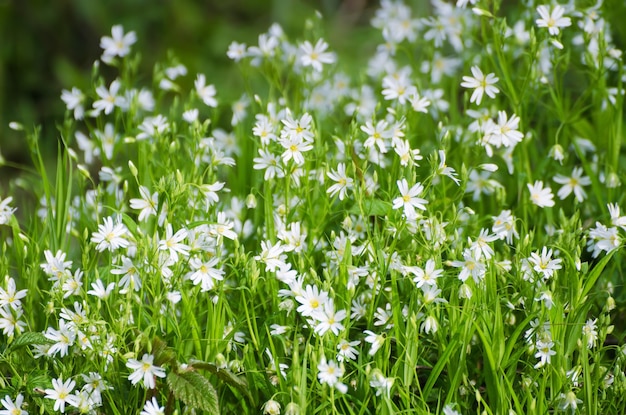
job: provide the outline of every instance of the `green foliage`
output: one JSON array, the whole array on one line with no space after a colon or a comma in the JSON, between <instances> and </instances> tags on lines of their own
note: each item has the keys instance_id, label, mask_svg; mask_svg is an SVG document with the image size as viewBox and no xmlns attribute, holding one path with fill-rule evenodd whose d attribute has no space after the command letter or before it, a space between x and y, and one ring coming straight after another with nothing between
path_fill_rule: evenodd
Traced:
<instances>
[{"instance_id":1,"label":"green foliage","mask_svg":"<svg viewBox=\"0 0 626 415\"><path fill-rule=\"evenodd\" d=\"M68 62L58 64L67 112L55 119L59 136L54 158L47 155L45 129L12 123L11 130L28 144L34 168L23 167L21 176L7 179L0 198L0 392L6 411L13 405L38 413L139 413L314 413L381 414L404 413L622 413L626 407L623 245L626 235L622 164L623 64L616 40L610 36L606 5L547 6L478 1L474 9L452 2L385 3L362 18L375 26L361 37L338 40L331 16L278 1L268 11L276 17L294 14L289 24L270 26L269 19L238 33L216 16L202 20L207 9L228 13L231 6L186 2L150 8L97 30L89 60L91 78ZM189 23L174 51L163 53L147 35L164 14L171 13L171 31ZM80 14L104 21L117 15L114 7L80 4ZM241 22L262 11L251 1ZM144 0L132 0L118 12L146 6ZM193 40L202 39L207 54L194 53ZM544 18L550 11L566 17ZM0 166L24 167L12 161Z\"/></svg>"},{"instance_id":2,"label":"green foliage","mask_svg":"<svg viewBox=\"0 0 626 415\"><path fill-rule=\"evenodd\" d=\"M185 369L178 372L172 371L167 375L167 383L174 396L179 399L191 408L208 412L210 414L220 414L217 393L209 380L197 372Z\"/></svg>"}]
</instances>

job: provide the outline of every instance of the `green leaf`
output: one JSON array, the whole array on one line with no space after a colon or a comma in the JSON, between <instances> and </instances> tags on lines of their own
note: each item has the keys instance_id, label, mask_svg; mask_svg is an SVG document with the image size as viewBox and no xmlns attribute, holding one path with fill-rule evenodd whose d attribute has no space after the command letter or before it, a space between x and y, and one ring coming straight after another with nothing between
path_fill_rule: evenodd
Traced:
<instances>
[{"instance_id":1,"label":"green leaf","mask_svg":"<svg viewBox=\"0 0 626 415\"><path fill-rule=\"evenodd\" d=\"M216 391L213 386L206 377L195 371L190 370L177 373L173 371L168 374L166 379L169 387L174 396L192 408L208 412L210 414L219 414L219 404Z\"/></svg>"},{"instance_id":2,"label":"green leaf","mask_svg":"<svg viewBox=\"0 0 626 415\"><path fill-rule=\"evenodd\" d=\"M614 254L618 250L613 250L608 253L600 260L586 278L584 284L583 289L579 297L580 299L584 299L591 290L595 284L604 269Z\"/></svg>"},{"instance_id":3,"label":"green leaf","mask_svg":"<svg viewBox=\"0 0 626 415\"><path fill-rule=\"evenodd\" d=\"M443 352L439 358L436 364L433 368L429 377L423 390L423 396L428 397L429 394L435 383L439 378L440 375L443 370L445 365L449 363L450 356L457 350L458 342L458 336L455 336L448 344Z\"/></svg>"},{"instance_id":4,"label":"green leaf","mask_svg":"<svg viewBox=\"0 0 626 415\"><path fill-rule=\"evenodd\" d=\"M152 353L155 358L155 364L161 366L167 364L174 366L176 365L176 355L173 349L167 346L166 342L159 337L155 335L152 340Z\"/></svg>"},{"instance_id":5,"label":"green leaf","mask_svg":"<svg viewBox=\"0 0 626 415\"><path fill-rule=\"evenodd\" d=\"M13 341L9 347L9 349L14 350L24 346L33 345L41 345L53 343L42 334L43 333L37 332L27 332L18 337Z\"/></svg>"},{"instance_id":6,"label":"green leaf","mask_svg":"<svg viewBox=\"0 0 626 415\"><path fill-rule=\"evenodd\" d=\"M247 380L244 378L239 376L227 369L223 369L212 363L196 360L190 360L189 366L198 369L206 370L215 375L222 381L232 387L233 387L242 393L253 403L253 399L250 392Z\"/></svg>"},{"instance_id":7,"label":"green leaf","mask_svg":"<svg viewBox=\"0 0 626 415\"><path fill-rule=\"evenodd\" d=\"M355 204L349 209L349 213L367 216L385 216L390 212L392 207L391 203L379 199L363 200L363 202L361 205Z\"/></svg>"}]
</instances>

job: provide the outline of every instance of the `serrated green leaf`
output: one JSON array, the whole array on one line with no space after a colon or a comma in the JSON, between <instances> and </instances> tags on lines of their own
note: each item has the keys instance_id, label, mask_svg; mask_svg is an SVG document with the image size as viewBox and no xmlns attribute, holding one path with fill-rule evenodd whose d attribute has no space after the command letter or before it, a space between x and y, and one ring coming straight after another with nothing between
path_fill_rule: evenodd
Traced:
<instances>
[{"instance_id":1,"label":"serrated green leaf","mask_svg":"<svg viewBox=\"0 0 626 415\"><path fill-rule=\"evenodd\" d=\"M167 346L167 343L158 336L154 336L152 340L152 353L154 356L154 360L155 364L161 366L167 364L172 365L176 365L176 355L173 349Z\"/></svg>"},{"instance_id":2,"label":"serrated green leaf","mask_svg":"<svg viewBox=\"0 0 626 415\"><path fill-rule=\"evenodd\" d=\"M190 360L189 366L198 369L205 370L217 376L220 380L236 389L246 396L252 403L253 400L248 385L248 383L246 379L237 375L229 370L220 368L215 364L198 360Z\"/></svg>"},{"instance_id":3,"label":"serrated green leaf","mask_svg":"<svg viewBox=\"0 0 626 415\"><path fill-rule=\"evenodd\" d=\"M177 373L173 371L167 375L167 382L170 389L176 398L180 400L192 408L208 412L210 414L219 414L219 404L217 394L213 386L206 377L195 371L186 371Z\"/></svg>"},{"instance_id":4,"label":"serrated green leaf","mask_svg":"<svg viewBox=\"0 0 626 415\"><path fill-rule=\"evenodd\" d=\"M9 347L9 350L14 350L24 346L33 345L41 345L53 343L42 334L43 333L37 332L28 332L21 335L14 340Z\"/></svg>"},{"instance_id":5,"label":"serrated green leaf","mask_svg":"<svg viewBox=\"0 0 626 415\"><path fill-rule=\"evenodd\" d=\"M364 200L361 205L356 204L352 206L349 210L350 213L366 216L384 216L388 214L392 207L391 203L378 199L370 199Z\"/></svg>"}]
</instances>

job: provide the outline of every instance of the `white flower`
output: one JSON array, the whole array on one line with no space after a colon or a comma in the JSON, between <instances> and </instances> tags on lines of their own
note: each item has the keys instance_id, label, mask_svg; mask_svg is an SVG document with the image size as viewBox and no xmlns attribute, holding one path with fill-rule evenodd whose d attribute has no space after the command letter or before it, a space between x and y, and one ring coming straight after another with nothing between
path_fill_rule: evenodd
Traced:
<instances>
[{"instance_id":1,"label":"white flower","mask_svg":"<svg viewBox=\"0 0 626 415\"><path fill-rule=\"evenodd\" d=\"M258 150L260 157L254 158L253 163L254 161L253 169L258 170L265 170L264 176L264 180L268 181L276 177L280 178L284 177L284 171L281 165L281 159L277 156L266 150L262 148Z\"/></svg>"},{"instance_id":2,"label":"white flower","mask_svg":"<svg viewBox=\"0 0 626 415\"><path fill-rule=\"evenodd\" d=\"M305 160L302 153L313 149L313 145L309 142L303 140L302 138L294 137L282 138L281 136L280 143L285 149L281 156L283 163L287 163L289 160L293 159L296 165L300 166L304 164Z\"/></svg>"},{"instance_id":3,"label":"white flower","mask_svg":"<svg viewBox=\"0 0 626 415\"><path fill-rule=\"evenodd\" d=\"M371 121L367 121L365 126L361 126L360 129L368 135L367 139L364 143L365 148L370 148L376 145L379 149L380 153L387 153L387 140L392 137L392 131L388 127L388 123L384 120L379 120L375 126L373 124Z\"/></svg>"},{"instance_id":4,"label":"white flower","mask_svg":"<svg viewBox=\"0 0 626 415\"><path fill-rule=\"evenodd\" d=\"M156 385L155 381L155 377L165 378L166 374L164 369L158 366L153 365L154 356L145 353L140 361L132 358L127 361L126 366L134 371L128 377L128 378L134 386L143 379L144 386L150 389L154 389Z\"/></svg>"},{"instance_id":5,"label":"white flower","mask_svg":"<svg viewBox=\"0 0 626 415\"><path fill-rule=\"evenodd\" d=\"M214 257L206 261L202 261L199 257L194 257L189 261L189 265L192 267L193 271L188 274L188 278L192 281L194 285L201 285L201 291L204 292L209 291L214 288L216 280L223 280L223 276L225 272L221 269L215 268L219 261L218 257Z\"/></svg>"},{"instance_id":6,"label":"white flower","mask_svg":"<svg viewBox=\"0 0 626 415\"><path fill-rule=\"evenodd\" d=\"M268 271L273 272L281 268L285 265L286 255L283 254L284 250L282 246L280 241L273 245L268 241L262 241L261 244L262 250L261 254L254 257L255 260L265 263L266 267L265 270Z\"/></svg>"},{"instance_id":7,"label":"white flower","mask_svg":"<svg viewBox=\"0 0 626 415\"><path fill-rule=\"evenodd\" d=\"M443 409L443 414L446 415L460 415L462 414L458 411L454 409L454 405L452 404L447 404ZM461 1L463 0L459 0L459 2Z\"/></svg>"},{"instance_id":8,"label":"white flower","mask_svg":"<svg viewBox=\"0 0 626 415\"><path fill-rule=\"evenodd\" d=\"M358 355L359 355L359 351L354 347L360 344L360 341L355 341L349 342L343 338L337 346L338 352L337 357L337 361L342 362L346 359L352 360L356 360Z\"/></svg>"},{"instance_id":9,"label":"white flower","mask_svg":"<svg viewBox=\"0 0 626 415\"><path fill-rule=\"evenodd\" d=\"M188 231L183 228L179 230L174 234L172 225L168 223L166 227L166 234L164 239L159 240L159 250L168 251L170 259L174 262L177 262L179 258L178 254L185 256L189 256L190 247L187 245L180 242L188 236Z\"/></svg>"},{"instance_id":10,"label":"white flower","mask_svg":"<svg viewBox=\"0 0 626 415\"><path fill-rule=\"evenodd\" d=\"M543 187L543 181L535 181L535 184L526 184L530 192L530 196L531 202L540 207L552 207L555 203L553 199L554 195L553 195L550 187Z\"/></svg>"},{"instance_id":11,"label":"white flower","mask_svg":"<svg viewBox=\"0 0 626 415\"><path fill-rule=\"evenodd\" d=\"M96 93L101 98L92 104L95 111L94 113L97 117L103 110L106 115L111 113L115 107L124 107L126 102L122 96L118 94L121 84L119 79L115 79L108 89L103 85L101 85L96 88Z\"/></svg>"},{"instance_id":12,"label":"white flower","mask_svg":"<svg viewBox=\"0 0 626 415\"><path fill-rule=\"evenodd\" d=\"M558 35L560 32L560 28L571 26L571 19L568 17L563 17L565 10L562 6L556 5L551 11L547 5L541 5L536 8L541 18L536 20L537 27L547 27L550 35Z\"/></svg>"},{"instance_id":13,"label":"white flower","mask_svg":"<svg viewBox=\"0 0 626 415\"><path fill-rule=\"evenodd\" d=\"M0 402L4 408L4 410L0 410L0 415L28 415L28 412L22 409L23 402L24 398L22 394L18 394L14 403L9 395L6 395L4 399L0 400Z\"/></svg>"},{"instance_id":14,"label":"white flower","mask_svg":"<svg viewBox=\"0 0 626 415\"><path fill-rule=\"evenodd\" d=\"M124 238L128 233L126 226L119 222L114 224L112 217L107 217L103 219L104 224L98 225L98 231L92 234L91 242L96 243L96 249L101 252L105 250L114 251L121 247L125 248L129 246L129 241Z\"/></svg>"},{"instance_id":15,"label":"white flower","mask_svg":"<svg viewBox=\"0 0 626 415\"><path fill-rule=\"evenodd\" d=\"M478 66L472 66L471 70L473 77L467 76L463 76L463 81L460 86L467 88L473 88L474 90L470 98L470 102L472 103L476 102L477 105L480 105L484 93L491 98L495 98L495 95L500 92L498 88L493 85L499 80L493 72L485 76Z\"/></svg>"},{"instance_id":16,"label":"white flower","mask_svg":"<svg viewBox=\"0 0 626 415\"><path fill-rule=\"evenodd\" d=\"M198 95L208 107L217 107L217 101L215 98L216 90L214 85L206 85L206 78L204 74L198 74L196 79L194 83L195 89Z\"/></svg>"},{"instance_id":17,"label":"white flower","mask_svg":"<svg viewBox=\"0 0 626 415\"><path fill-rule=\"evenodd\" d=\"M206 207L207 205L207 210L211 206L219 202L219 195L216 193L224 188L225 183L218 181L212 184L204 184L199 187L201 191L205 197Z\"/></svg>"},{"instance_id":18,"label":"white flower","mask_svg":"<svg viewBox=\"0 0 626 415\"><path fill-rule=\"evenodd\" d=\"M247 47L245 43L240 43L233 41L229 46L227 53L228 58L232 59L236 62L238 62L247 55L246 51Z\"/></svg>"},{"instance_id":19,"label":"white flower","mask_svg":"<svg viewBox=\"0 0 626 415\"><path fill-rule=\"evenodd\" d=\"M586 197L586 193L583 188L583 186L587 186L591 184L591 179L587 176L582 176L584 170L580 167L575 167L570 177L568 177L558 174L554 177L554 181L563 185L556 194L562 201L573 192L578 202L583 202Z\"/></svg>"},{"instance_id":20,"label":"white flower","mask_svg":"<svg viewBox=\"0 0 626 415\"><path fill-rule=\"evenodd\" d=\"M75 87L70 91L63 89L62 92L61 98L66 105L67 109L74 111L74 120L82 120L84 116L84 109L83 102L85 97L81 90Z\"/></svg>"},{"instance_id":21,"label":"white flower","mask_svg":"<svg viewBox=\"0 0 626 415\"><path fill-rule=\"evenodd\" d=\"M18 334L23 332L26 326L25 322L20 319L23 315L23 311L21 308L15 309L0 307L0 329L2 329L2 333L6 336L10 337L15 335L16 330Z\"/></svg>"},{"instance_id":22,"label":"white flower","mask_svg":"<svg viewBox=\"0 0 626 415\"><path fill-rule=\"evenodd\" d=\"M423 160L419 149L411 149L410 145L408 140L397 139L393 141L394 150L400 159L400 163L402 166L406 166L410 164L418 166L418 161Z\"/></svg>"},{"instance_id":23,"label":"white flower","mask_svg":"<svg viewBox=\"0 0 626 415\"><path fill-rule=\"evenodd\" d=\"M455 182L455 184L460 185L460 181L457 177L457 174L454 168L447 166L446 161L446 155L444 150L438 150L438 153L440 161L439 165L436 172L439 175L443 175L447 176Z\"/></svg>"},{"instance_id":24,"label":"white flower","mask_svg":"<svg viewBox=\"0 0 626 415\"><path fill-rule=\"evenodd\" d=\"M514 114L508 119L505 111L498 111L498 120L496 124L490 118L483 127L485 134L483 140L483 142L490 144L498 148L502 146L507 147L512 147L521 142L524 136L518 129L520 120L518 116Z\"/></svg>"},{"instance_id":25,"label":"white flower","mask_svg":"<svg viewBox=\"0 0 626 415\"><path fill-rule=\"evenodd\" d=\"M227 219L225 212L217 212L217 218L216 223L210 225L209 230L209 235L219 239L220 237L224 237L233 240L237 239L237 234L232 230L234 226L233 222Z\"/></svg>"},{"instance_id":26,"label":"white flower","mask_svg":"<svg viewBox=\"0 0 626 415\"><path fill-rule=\"evenodd\" d=\"M335 388L342 393L347 393L347 385L341 383L339 379L343 376L344 372L344 368L340 366L333 360L327 362L326 358L323 356L321 362L317 365L318 371L318 378L320 383L328 385Z\"/></svg>"},{"instance_id":27,"label":"white flower","mask_svg":"<svg viewBox=\"0 0 626 415\"><path fill-rule=\"evenodd\" d=\"M353 179L347 176L345 163L339 163L337 169L338 170L332 170L327 173L328 177L336 182L331 186L327 189L327 193L332 196L339 194L339 200L344 200L345 197L348 191L352 189L353 185Z\"/></svg>"},{"instance_id":28,"label":"white flower","mask_svg":"<svg viewBox=\"0 0 626 415\"><path fill-rule=\"evenodd\" d=\"M388 378L384 377L380 370L375 370L370 381L370 386L376 390L376 396L384 395L385 397L389 397L391 389L394 383L394 378Z\"/></svg>"},{"instance_id":29,"label":"white flower","mask_svg":"<svg viewBox=\"0 0 626 415\"><path fill-rule=\"evenodd\" d=\"M408 76L399 76L387 75L383 80L383 88L382 93L386 101L387 100L397 100L402 105L404 105L408 99L418 93L415 86L411 84Z\"/></svg>"},{"instance_id":30,"label":"white flower","mask_svg":"<svg viewBox=\"0 0 626 415\"><path fill-rule=\"evenodd\" d=\"M596 221L596 227L590 229L589 234L588 247L588 251L593 251L592 255L595 259L599 255L602 250L608 253L618 248L621 244L621 239L618 233L618 229L615 227L608 228L600 223Z\"/></svg>"},{"instance_id":31,"label":"white flower","mask_svg":"<svg viewBox=\"0 0 626 415\"><path fill-rule=\"evenodd\" d=\"M537 340L535 347L537 351L535 355L536 359L537 358L541 360L533 367L539 368L551 363L551 357L557 353L551 349L554 347L554 343L552 341L548 341L544 342L545 341Z\"/></svg>"},{"instance_id":32,"label":"white flower","mask_svg":"<svg viewBox=\"0 0 626 415\"><path fill-rule=\"evenodd\" d=\"M584 326L582 330L583 338L587 343L588 349L592 349L594 346L598 338L597 325L597 319L588 319Z\"/></svg>"},{"instance_id":33,"label":"white flower","mask_svg":"<svg viewBox=\"0 0 626 415\"><path fill-rule=\"evenodd\" d=\"M170 126L166 117L160 114L153 117L145 117L139 127L140 133L136 137L137 140L142 140L150 138L154 138L157 136L162 135L168 132L170 128Z\"/></svg>"},{"instance_id":34,"label":"white flower","mask_svg":"<svg viewBox=\"0 0 626 415\"><path fill-rule=\"evenodd\" d=\"M437 321L435 317L431 315L430 315L426 317L426 318L422 323L420 327L420 331L426 334L433 334L437 332L439 326Z\"/></svg>"},{"instance_id":35,"label":"white flower","mask_svg":"<svg viewBox=\"0 0 626 415\"><path fill-rule=\"evenodd\" d=\"M68 355L69 347L74 344L76 337L76 330L73 323L67 324L64 319L59 319L59 330L56 330L49 326L47 330L44 334L46 338L54 342L55 342L48 350L48 356L54 356L57 352L62 357Z\"/></svg>"},{"instance_id":36,"label":"white flower","mask_svg":"<svg viewBox=\"0 0 626 415\"><path fill-rule=\"evenodd\" d=\"M421 183L417 183L409 189L407 180L403 178L404 179L396 181L401 195L393 200L393 209L404 208L404 214L409 219L415 219L417 216L415 209L426 210L425 204L429 204L427 200L418 197L422 192L424 188Z\"/></svg>"},{"instance_id":37,"label":"white flower","mask_svg":"<svg viewBox=\"0 0 626 415\"><path fill-rule=\"evenodd\" d=\"M122 266L117 265L116 267L110 270L111 274L118 275L123 275L122 279L117 283L122 289L120 292L123 294L127 292L129 286L136 291L140 290L142 285L140 276L138 271L136 267L133 263L131 259L125 256L122 256Z\"/></svg>"},{"instance_id":38,"label":"white flower","mask_svg":"<svg viewBox=\"0 0 626 415\"><path fill-rule=\"evenodd\" d=\"M144 186L139 186L139 192L142 198L134 198L130 200L130 207L133 209L139 209L140 211L138 218L139 222L146 220L149 216L153 215L157 216L158 197L158 193L156 192L151 195L149 189Z\"/></svg>"},{"instance_id":39,"label":"white flower","mask_svg":"<svg viewBox=\"0 0 626 415\"><path fill-rule=\"evenodd\" d=\"M616 226L626 230L626 216L620 216L620 206L616 203L611 203L607 205L611 218L611 222L613 226Z\"/></svg>"},{"instance_id":40,"label":"white flower","mask_svg":"<svg viewBox=\"0 0 626 415\"><path fill-rule=\"evenodd\" d=\"M424 269L417 267L413 267L409 270L416 276L412 279L416 284L417 288L420 288L424 285L437 285L437 280L443 273L443 269L435 269L436 265L434 259L428 259Z\"/></svg>"},{"instance_id":41,"label":"white flower","mask_svg":"<svg viewBox=\"0 0 626 415\"><path fill-rule=\"evenodd\" d=\"M195 108L188 110L184 112L182 116L185 121L190 124L192 124L196 121L198 120L199 112L199 110Z\"/></svg>"},{"instance_id":42,"label":"white flower","mask_svg":"<svg viewBox=\"0 0 626 415\"><path fill-rule=\"evenodd\" d=\"M570 391L566 394L561 393L559 396L561 402L559 406L561 410L566 411L570 410L572 414L575 413L579 405L583 403L582 399L577 398L575 393L572 391Z\"/></svg>"},{"instance_id":43,"label":"white flower","mask_svg":"<svg viewBox=\"0 0 626 415\"><path fill-rule=\"evenodd\" d=\"M459 268L463 268L459 274L458 278L464 282L471 276L477 284L484 278L486 271L486 267L484 263L479 258L477 259L470 249L466 248L463 252L463 261L456 260L451 262L450 265Z\"/></svg>"},{"instance_id":44,"label":"white flower","mask_svg":"<svg viewBox=\"0 0 626 415\"><path fill-rule=\"evenodd\" d=\"M44 397L50 399L55 399L54 410L63 413L65 412L65 404L67 403L75 407L78 403L75 396L71 394L76 384L73 380L69 379L63 383L63 378L53 379L52 382L53 389L45 389L46 396Z\"/></svg>"},{"instance_id":45,"label":"white flower","mask_svg":"<svg viewBox=\"0 0 626 415\"><path fill-rule=\"evenodd\" d=\"M27 293L27 290L23 290L17 291L15 282L13 278L9 278L7 282L7 288L6 292L1 286L0 289L0 307L9 306L14 309L21 308L21 299L25 297Z\"/></svg>"},{"instance_id":46,"label":"white flower","mask_svg":"<svg viewBox=\"0 0 626 415\"><path fill-rule=\"evenodd\" d=\"M321 312L324 305L328 300L328 293L324 291L320 291L317 286L307 285L301 294L295 297L296 301L302 304L296 309L301 315L306 317L311 316L315 317L316 313Z\"/></svg>"},{"instance_id":47,"label":"white flower","mask_svg":"<svg viewBox=\"0 0 626 415\"><path fill-rule=\"evenodd\" d=\"M556 259L552 259L552 249L548 249L544 246L540 254L536 252L531 253L531 255L528 259L529 263L537 273L542 274L544 281L552 277L556 271L562 268L561 264L562 260L558 258Z\"/></svg>"},{"instance_id":48,"label":"white flower","mask_svg":"<svg viewBox=\"0 0 626 415\"><path fill-rule=\"evenodd\" d=\"M309 41L305 41L300 47L301 54L300 61L303 66L312 66L315 71L322 72L322 64L331 64L336 61L336 57L334 53L330 52L325 52L329 45L322 39L318 39L314 47Z\"/></svg>"},{"instance_id":49,"label":"white flower","mask_svg":"<svg viewBox=\"0 0 626 415\"><path fill-rule=\"evenodd\" d=\"M420 96L420 94L416 91L409 97L409 102L414 111L419 112L426 113L428 112L427 108L429 107L431 103L429 99L425 97Z\"/></svg>"},{"instance_id":50,"label":"white flower","mask_svg":"<svg viewBox=\"0 0 626 415\"><path fill-rule=\"evenodd\" d=\"M279 415L281 406L280 403L272 399L271 399L267 401L266 401L262 407L263 413L265 415Z\"/></svg>"},{"instance_id":51,"label":"white flower","mask_svg":"<svg viewBox=\"0 0 626 415\"><path fill-rule=\"evenodd\" d=\"M263 59L271 57L275 55L275 50L279 45L279 41L277 37L264 33L258 36L258 46L252 46L247 49L247 55L253 58L251 62L252 66L258 66Z\"/></svg>"},{"instance_id":52,"label":"white flower","mask_svg":"<svg viewBox=\"0 0 626 415\"><path fill-rule=\"evenodd\" d=\"M477 260L484 256L487 261L493 256L494 252L492 248L487 244L498 239L496 235L492 234L490 236L488 229L482 228L479 235L476 241L472 241L468 236L468 242L471 244L470 249Z\"/></svg>"},{"instance_id":53,"label":"white flower","mask_svg":"<svg viewBox=\"0 0 626 415\"><path fill-rule=\"evenodd\" d=\"M515 229L515 217L512 215L510 210L504 210L497 216L492 218L494 222L492 230L500 240L505 239L507 240L507 243L512 244L514 238L519 238L519 235Z\"/></svg>"},{"instance_id":54,"label":"white flower","mask_svg":"<svg viewBox=\"0 0 626 415\"><path fill-rule=\"evenodd\" d=\"M365 330L363 333L367 335L364 340L372 345L368 354L371 356L375 355L375 354L385 342L385 336L381 334L377 334L369 330Z\"/></svg>"},{"instance_id":55,"label":"white flower","mask_svg":"<svg viewBox=\"0 0 626 415\"><path fill-rule=\"evenodd\" d=\"M154 396L150 401L146 401L146 402L143 409L140 414L141 415L164 415L164 411L165 407L163 407L159 406L158 402Z\"/></svg>"},{"instance_id":56,"label":"white flower","mask_svg":"<svg viewBox=\"0 0 626 415\"><path fill-rule=\"evenodd\" d=\"M102 392L106 390L113 389L107 385L102 377L99 373L95 372L91 372L87 375L83 374L80 375L85 383L82 389L89 394L90 399L97 405L102 405Z\"/></svg>"},{"instance_id":57,"label":"white flower","mask_svg":"<svg viewBox=\"0 0 626 415\"><path fill-rule=\"evenodd\" d=\"M312 126L313 118L310 114L305 112L299 119L293 118L291 111L287 110L286 113L285 118L280 120L283 125L281 132L281 138L286 140L293 139L301 140L310 143L314 140L314 135L311 130Z\"/></svg>"},{"instance_id":58,"label":"white flower","mask_svg":"<svg viewBox=\"0 0 626 415\"><path fill-rule=\"evenodd\" d=\"M100 47L104 49L102 57L103 61L108 62L115 56L124 57L130 52L130 46L134 44L137 39L134 30L125 34L122 26L120 25L113 26L111 31L112 37L105 36L101 38Z\"/></svg>"},{"instance_id":59,"label":"white flower","mask_svg":"<svg viewBox=\"0 0 626 415\"><path fill-rule=\"evenodd\" d=\"M7 197L7 198L3 200L0 197L0 225L7 224L9 223L10 219L15 211L17 209L9 207L9 203L13 200L12 197Z\"/></svg>"},{"instance_id":60,"label":"white flower","mask_svg":"<svg viewBox=\"0 0 626 415\"><path fill-rule=\"evenodd\" d=\"M328 299L324 304L323 308L315 312L313 317L320 322L315 326L314 330L318 335L322 336L329 330L336 336L346 328L340 323L346 318L347 314L345 310L335 311L334 304L332 299Z\"/></svg>"}]
</instances>

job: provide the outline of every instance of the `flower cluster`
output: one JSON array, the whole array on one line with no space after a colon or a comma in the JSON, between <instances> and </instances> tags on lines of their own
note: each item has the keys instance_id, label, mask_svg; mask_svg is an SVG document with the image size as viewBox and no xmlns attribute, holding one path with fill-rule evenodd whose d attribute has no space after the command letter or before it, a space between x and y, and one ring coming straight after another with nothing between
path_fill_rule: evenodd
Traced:
<instances>
[{"instance_id":1,"label":"flower cluster","mask_svg":"<svg viewBox=\"0 0 626 415\"><path fill-rule=\"evenodd\" d=\"M307 30L305 38L293 40L275 23L251 46L234 40L225 53L244 74L248 89L230 102L219 81L204 73L192 73L174 56L155 66L153 80L134 74L138 36L118 26L100 40L102 52L91 89L65 89L60 96L68 111L64 134L68 139L54 194L50 183L32 184L41 208L25 223L26 205L16 215L12 196L0 201L1 231L6 238L0 269L7 276L0 290L0 327L20 359L2 361L25 378L12 380L1 413L26 413L37 404L45 412L162 414L166 412L235 411L242 405L267 414L304 413L309 407L341 413L363 408L369 412L518 413L598 407L609 412L624 409L623 356L605 340L624 324L618 321L620 260L626 217L620 214L621 159L618 150L623 102L621 59L600 6L520 5L486 11L478 1L431 1L432 15L420 17L403 1L383 0L370 21L380 42L368 62L353 70L317 30ZM561 90L569 76L586 79L569 94ZM307 27L317 29L320 19L307 21ZM255 89L265 79L269 87Z\"/></svg>"}]
</instances>

